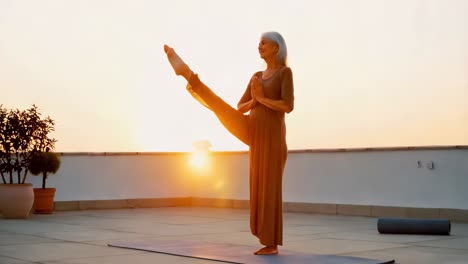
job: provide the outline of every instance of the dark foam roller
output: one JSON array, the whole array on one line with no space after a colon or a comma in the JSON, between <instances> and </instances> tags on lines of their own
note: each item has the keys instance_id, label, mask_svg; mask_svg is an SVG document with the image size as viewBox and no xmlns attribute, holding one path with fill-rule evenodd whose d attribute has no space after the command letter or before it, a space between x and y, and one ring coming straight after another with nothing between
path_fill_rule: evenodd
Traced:
<instances>
[{"instance_id":1,"label":"dark foam roller","mask_svg":"<svg viewBox=\"0 0 468 264\"><path fill-rule=\"evenodd\" d=\"M433 235L450 235L451 228L451 224L449 220L441 219L419 219L397 218L379 218L377 224L378 232L384 234L410 234Z\"/></svg>"}]
</instances>

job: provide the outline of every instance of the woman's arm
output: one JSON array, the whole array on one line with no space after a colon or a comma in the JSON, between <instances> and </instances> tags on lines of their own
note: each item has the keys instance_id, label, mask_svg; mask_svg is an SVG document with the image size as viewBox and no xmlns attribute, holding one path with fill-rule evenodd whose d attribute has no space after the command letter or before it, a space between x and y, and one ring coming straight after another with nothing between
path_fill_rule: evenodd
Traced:
<instances>
[{"instance_id":1,"label":"woman's arm","mask_svg":"<svg viewBox=\"0 0 468 264\"><path fill-rule=\"evenodd\" d=\"M253 97L251 85L251 81L249 81L249 83L243 95L239 101L237 105L237 109L242 113L245 113L249 111L258 103L256 99Z\"/></svg>"},{"instance_id":2,"label":"woman's arm","mask_svg":"<svg viewBox=\"0 0 468 264\"><path fill-rule=\"evenodd\" d=\"M255 98L250 100L246 102L242 102L244 103L239 102L237 106L238 110L242 113L245 113L249 111L255 106L256 102Z\"/></svg>"},{"instance_id":3,"label":"woman's arm","mask_svg":"<svg viewBox=\"0 0 468 264\"><path fill-rule=\"evenodd\" d=\"M292 73L289 68L285 73L285 74L282 78L281 97L283 98L280 100L275 100L265 97L262 85L260 81L257 76L253 76L251 84L252 90L252 96L255 100L269 108L273 110L278 111L289 113L294 109L294 97L293 92Z\"/></svg>"},{"instance_id":4,"label":"woman's arm","mask_svg":"<svg viewBox=\"0 0 468 264\"><path fill-rule=\"evenodd\" d=\"M258 97L256 98L258 102L273 110L278 111L289 113L293 110L293 107L289 104L287 103L283 100L273 100L266 97Z\"/></svg>"}]
</instances>

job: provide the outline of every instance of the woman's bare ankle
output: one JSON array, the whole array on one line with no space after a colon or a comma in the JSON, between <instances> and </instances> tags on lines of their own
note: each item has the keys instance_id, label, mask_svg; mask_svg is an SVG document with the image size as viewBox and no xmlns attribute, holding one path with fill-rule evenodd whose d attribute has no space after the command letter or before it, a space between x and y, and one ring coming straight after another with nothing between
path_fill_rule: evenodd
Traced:
<instances>
[{"instance_id":1,"label":"woman's bare ankle","mask_svg":"<svg viewBox=\"0 0 468 264\"><path fill-rule=\"evenodd\" d=\"M183 76L188 82L192 76L192 72L190 68L179 56L174 50L174 49L166 45L164 45L164 50L167 56L167 58L171 65L176 75Z\"/></svg>"},{"instance_id":2,"label":"woman's bare ankle","mask_svg":"<svg viewBox=\"0 0 468 264\"><path fill-rule=\"evenodd\" d=\"M267 246L262 248L255 252L253 253L256 255L275 255L279 253L277 245L273 245L275 246Z\"/></svg>"},{"instance_id":3,"label":"woman's bare ankle","mask_svg":"<svg viewBox=\"0 0 468 264\"><path fill-rule=\"evenodd\" d=\"M184 72L182 76L188 81L186 82L189 82L193 75L194 74L192 70L188 69L190 70L188 72Z\"/></svg>"}]
</instances>

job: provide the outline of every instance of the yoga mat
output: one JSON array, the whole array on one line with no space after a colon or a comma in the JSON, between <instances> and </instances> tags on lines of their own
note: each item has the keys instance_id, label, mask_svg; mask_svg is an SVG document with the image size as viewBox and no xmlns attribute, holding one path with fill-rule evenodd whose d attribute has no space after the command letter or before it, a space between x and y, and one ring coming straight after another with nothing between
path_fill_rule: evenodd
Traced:
<instances>
[{"instance_id":1,"label":"yoga mat","mask_svg":"<svg viewBox=\"0 0 468 264\"><path fill-rule=\"evenodd\" d=\"M451 225L450 220L438 219L418 219L396 218L379 218L378 221L377 226L379 233L386 234L411 234L434 235L450 235Z\"/></svg>"},{"instance_id":2,"label":"yoga mat","mask_svg":"<svg viewBox=\"0 0 468 264\"><path fill-rule=\"evenodd\" d=\"M172 241L160 240L162 241L140 242L118 242L110 244L107 246L147 251L186 257L201 259L211 260L229 263L270 264L312 263L317 264L388 264L395 263L394 260L385 261L363 258L345 256L308 254L283 250L280 249L280 254L276 255L252 255L258 248L250 246L240 245L225 243L216 243L186 240L184 241Z\"/></svg>"}]
</instances>

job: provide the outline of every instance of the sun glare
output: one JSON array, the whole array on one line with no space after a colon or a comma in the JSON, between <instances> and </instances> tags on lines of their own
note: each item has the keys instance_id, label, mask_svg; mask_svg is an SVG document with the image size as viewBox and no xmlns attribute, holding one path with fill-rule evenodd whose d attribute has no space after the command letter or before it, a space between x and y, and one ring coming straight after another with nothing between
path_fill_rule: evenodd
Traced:
<instances>
[{"instance_id":1,"label":"sun glare","mask_svg":"<svg viewBox=\"0 0 468 264\"><path fill-rule=\"evenodd\" d=\"M190 163L193 167L200 169L201 169L207 166L207 159L208 153L206 152L198 151L194 151L191 156Z\"/></svg>"},{"instance_id":2,"label":"sun glare","mask_svg":"<svg viewBox=\"0 0 468 264\"><path fill-rule=\"evenodd\" d=\"M210 151L211 143L208 141L197 141L193 143L193 145L195 149L192 153L190 159L190 164L195 168L200 170L203 169L208 169L210 165L210 160L209 162L210 155Z\"/></svg>"}]
</instances>

